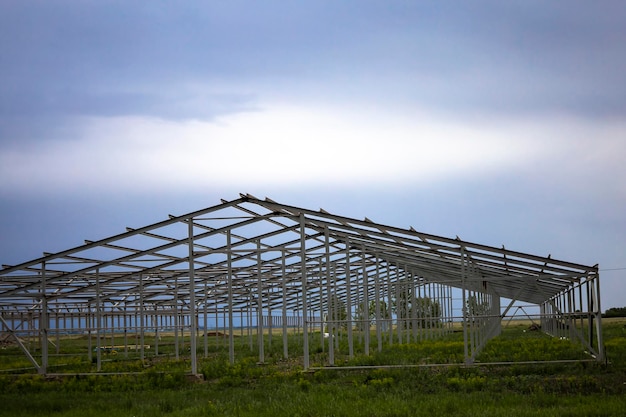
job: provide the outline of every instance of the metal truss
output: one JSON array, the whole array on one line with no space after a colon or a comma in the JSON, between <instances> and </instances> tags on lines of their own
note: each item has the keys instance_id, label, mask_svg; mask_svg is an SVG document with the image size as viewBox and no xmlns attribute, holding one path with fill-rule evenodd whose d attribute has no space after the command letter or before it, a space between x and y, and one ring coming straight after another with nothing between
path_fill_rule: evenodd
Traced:
<instances>
[{"instance_id":1,"label":"metal truss","mask_svg":"<svg viewBox=\"0 0 626 417\"><path fill-rule=\"evenodd\" d=\"M228 334L230 358L234 362L234 328L256 329L259 363L264 361L264 330L282 327L284 357L289 356L288 327L298 326L302 331L303 367L309 369L309 340L315 330L327 339L321 341L328 350L328 366L334 366L338 337L347 337L349 357L355 356L355 332L360 333L358 348L368 355L373 348L381 350L383 343L408 343L449 333L457 322L462 324L464 336L464 364L472 364L488 340L500 334L502 320L518 301L540 306L542 329L552 335L573 339L598 360L603 360L598 267L584 265L424 233L418 231L335 215L322 209L315 211L241 194L240 198L180 216L170 216L164 221L96 241L86 241L83 245L12 266L4 265L0 272L0 339L16 342L38 373L48 374L49 341L66 333L89 333L89 357L96 350L98 371L107 334L122 330L135 336L135 347L144 357L144 333L173 330L177 338L186 331L190 336L191 373L197 374L198 330L222 321L224 333ZM417 308L426 299L438 303L436 318ZM416 308L399 309L398 299L404 299ZM28 340L39 340L39 352L35 356ZM348 312L340 315L340 306Z\"/></svg>"}]
</instances>

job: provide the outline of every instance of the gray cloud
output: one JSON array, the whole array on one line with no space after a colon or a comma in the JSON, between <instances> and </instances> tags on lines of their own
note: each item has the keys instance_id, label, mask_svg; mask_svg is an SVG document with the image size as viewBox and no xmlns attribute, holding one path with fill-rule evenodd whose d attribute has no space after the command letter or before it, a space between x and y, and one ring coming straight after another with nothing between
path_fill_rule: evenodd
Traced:
<instances>
[{"instance_id":1,"label":"gray cloud","mask_svg":"<svg viewBox=\"0 0 626 417\"><path fill-rule=\"evenodd\" d=\"M626 107L626 90L622 74L626 72L624 11L619 2L603 2L601 6L579 1L562 6L540 2L506 3L487 1L472 3L409 2L316 2L304 3L264 2L262 6L245 2L176 4L168 2L7 2L0 6L0 49L3 59L0 75L4 81L0 91L0 115L3 125L11 125L14 115L44 116L83 113L105 115L135 114L169 118L210 118L218 113L244 110L261 89L289 90L297 96L299 87L313 83L327 92L352 94L354 88L373 101L381 93L452 111L544 112L550 110L580 114L622 116ZM204 86L208 96L188 91L185 87L190 82ZM213 89L225 95L210 95Z\"/></svg>"},{"instance_id":2,"label":"gray cloud","mask_svg":"<svg viewBox=\"0 0 626 417\"><path fill-rule=\"evenodd\" d=\"M450 114L449 120L466 119L478 113L487 120L542 117L532 125L546 128L541 121L553 114L575 119L624 119L626 112L626 24L626 11L621 0L597 2L493 1L365 1L253 2L83 1L73 0L39 1L3 0L0 5L0 152L9 147L35 146L38 140L76 140L80 116L142 116L175 120L212 120L220 115L256 110L267 95L296 101L311 98L319 102L354 103L381 109L400 102L403 110L417 107ZM83 178L80 189L65 193L41 189L0 194L0 250L6 263L16 262L81 243L82 238L94 239L120 232L122 226L140 226L160 219L170 211L177 214L218 203L220 197L235 198L238 190L312 208L322 207L338 213L440 234L541 254L556 250L555 256L617 268L623 266L624 192L616 178L622 178L621 147L586 146L580 153L567 153L570 131L554 139L563 144L561 155L546 155L540 167L506 171L485 179L472 175L430 185L388 183L376 189L366 181L343 189L322 184L308 188L273 184L263 189L215 190L229 187L215 177L190 190L178 184L135 191L89 187L91 171L75 173ZM605 307L622 305L619 277L614 277ZM591 161L583 153L600 149L608 152Z\"/></svg>"}]
</instances>

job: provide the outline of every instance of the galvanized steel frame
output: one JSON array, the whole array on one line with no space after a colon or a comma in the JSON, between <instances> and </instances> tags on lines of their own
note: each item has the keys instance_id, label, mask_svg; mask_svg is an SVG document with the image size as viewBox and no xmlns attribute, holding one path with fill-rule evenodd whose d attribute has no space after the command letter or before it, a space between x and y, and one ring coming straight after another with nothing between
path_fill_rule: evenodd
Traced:
<instances>
[{"instance_id":1,"label":"galvanized steel frame","mask_svg":"<svg viewBox=\"0 0 626 417\"><path fill-rule=\"evenodd\" d=\"M461 322L464 334L464 364L471 365L487 342L499 334L502 320L517 301L539 305L542 328L546 333L575 340L597 360L604 360L601 326L600 292L598 266L588 266L469 242L376 223L293 206L241 194L240 198L149 225L53 254L46 253L40 258L0 269L0 328L4 339L11 339L19 346L39 373L48 374L49 340L65 332L83 331L94 335L97 369L101 370L101 353L109 333L124 328L125 349L138 349L144 358L145 330L174 329L177 351L179 335L187 332L190 341L191 373L198 374L199 320L220 322L229 337L229 358L234 363L234 322L246 323L249 339L252 344L252 326L256 327L259 362L264 362L264 329L281 326L283 337L283 356L289 357L287 327L295 325L302 329L303 368L310 368L309 338L316 328L328 353L328 366L334 366L338 337L347 337L349 358L355 355L355 331L366 356L374 344L379 351L384 344L413 342L449 333L455 322ZM399 297L409 297L414 306L420 300L429 299L437 301L440 315L428 322L414 310L391 312L391 304ZM40 353L36 356L25 340L39 339ZM347 306L347 318L338 314L338 302ZM207 356L207 335L204 331L204 352ZM126 343L128 335L137 341L134 345ZM502 299L510 301L505 308L500 305ZM375 330L375 343L369 330Z\"/></svg>"}]
</instances>

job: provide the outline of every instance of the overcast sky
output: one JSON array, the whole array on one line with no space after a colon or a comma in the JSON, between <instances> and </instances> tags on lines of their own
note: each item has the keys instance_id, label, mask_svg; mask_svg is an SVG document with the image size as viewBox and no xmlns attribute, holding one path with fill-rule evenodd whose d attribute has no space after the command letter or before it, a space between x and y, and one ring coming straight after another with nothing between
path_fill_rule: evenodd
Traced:
<instances>
[{"instance_id":1,"label":"overcast sky","mask_svg":"<svg viewBox=\"0 0 626 417\"><path fill-rule=\"evenodd\" d=\"M427 232L584 264L601 266L603 308L626 306L626 24L626 7L622 1L321 1L45 1L3 0L0 4L0 263L13 264L123 231L126 226L137 227L238 197L239 192L339 214Z\"/></svg>"}]
</instances>

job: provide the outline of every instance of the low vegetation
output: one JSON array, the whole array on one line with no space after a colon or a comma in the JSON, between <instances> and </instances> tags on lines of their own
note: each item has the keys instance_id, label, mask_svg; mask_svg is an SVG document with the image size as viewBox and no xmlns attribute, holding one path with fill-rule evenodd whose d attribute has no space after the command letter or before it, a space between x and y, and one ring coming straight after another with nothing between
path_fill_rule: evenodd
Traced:
<instances>
[{"instance_id":1,"label":"low vegetation","mask_svg":"<svg viewBox=\"0 0 626 417\"><path fill-rule=\"evenodd\" d=\"M208 357L199 359L200 380L187 375L190 365L187 359L176 360L173 353L141 361L135 354L109 353L103 355L102 372L138 371L122 375L98 375L93 373L95 363L71 355L54 358L56 369L65 375L44 378L29 371L13 371L0 374L0 416L333 416L425 416L442 415L467 416L626 416L626 319L605 320L604 335L608 363L579 362L552 364L465 367L461 366L389 368L346 370L341 368L303 373L299 359L284 360L278 339L266 347L266 364L259 366L257 356L242 340L238 340L237 362L229 365L227 348L223 342L212 346ZM524 332L525 326L514 325L507 327L501 336L489 342L478 361L487 362L498 361L504 351L520 360L549 360L555 357L577 359L586 357L567 341L548 337L537 332ZM337 353L337 365L351 365L455 363L464 348L457 333L438 340L427 340L406 345L393 345L367 356L360 354L350 359ZM29 365L10 346L0 352L1 369L25 369ZM324 364L328 353L313 346L312 366ZM81 341L75 340L77 350Z\"/></svg>"}]
</instances>

